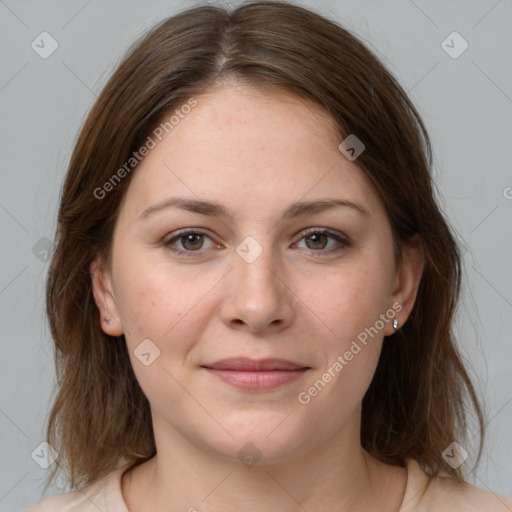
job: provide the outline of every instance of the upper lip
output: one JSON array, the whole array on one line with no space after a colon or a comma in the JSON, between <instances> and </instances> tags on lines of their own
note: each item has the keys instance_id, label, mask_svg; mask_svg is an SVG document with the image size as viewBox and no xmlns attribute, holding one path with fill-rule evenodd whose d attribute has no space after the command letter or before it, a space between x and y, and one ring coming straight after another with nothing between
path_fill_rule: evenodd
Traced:
<instances>
[{"instance_id":1,"label":"upper lip","mask_svg":"<svg viewBox=\"0 0 512 512\"><path fill-rule=\"evenodd\" d=\"M217 361L213 363L206 364L202 366L207 368L221 370L254 371L290 370L295 370L309 368L285 359L272 358L262 359L238 358L229 358Z\"/></svg>"}]
</instances>

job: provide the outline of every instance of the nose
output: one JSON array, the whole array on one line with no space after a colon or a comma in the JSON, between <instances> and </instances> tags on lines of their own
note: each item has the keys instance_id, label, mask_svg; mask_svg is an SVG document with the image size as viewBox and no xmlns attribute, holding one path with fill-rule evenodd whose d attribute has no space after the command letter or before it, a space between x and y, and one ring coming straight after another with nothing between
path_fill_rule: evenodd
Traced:
<instances>
[{"instance_id":1,"label":"nose","mask_svg":"<svg viewBox=\"0 0 512 512\"><path fill-rule=\"evenodd\" d=\"M254 261L250 262L237 254L234 257L233 268L226 277L225 288L225 297L221 309L222 319L229 327L254 333L260 333L264 335L274 334L288 327L293 321L295 314L295 296L291 289L290 280L283 266L277 260L270 249L265 249Z\"/></svg>"}]
</instances>

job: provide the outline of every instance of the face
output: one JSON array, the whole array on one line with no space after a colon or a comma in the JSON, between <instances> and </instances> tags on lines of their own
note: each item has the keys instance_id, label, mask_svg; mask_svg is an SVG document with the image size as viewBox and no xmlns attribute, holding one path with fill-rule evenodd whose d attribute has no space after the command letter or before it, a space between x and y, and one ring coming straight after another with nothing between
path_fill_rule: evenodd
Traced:
<instances>
[{"instance_id":1,"label":"face","mask_svg":"<svg viewBox=\"0 0 512 512\"><path fill-rule=\"evenodd\" d=\"M135 375L150 403L157 442L179 437L224 456L233 457L251 441L267 461L283 460L312 450L338 435L358 436L361 401L375 371L384 335L393 333L393 317L403 323L412 307L419 274L412 265L395 268L391 230L382 202L361 170L338 150L339 143L330 120L316 107L285 93L262 93L246 88L226 86L196 97L197 104L149 153L136 170L123 199L113 239L111 266L106 270L97 261L93 266L93 291L102 315L114 320L110 326L102 322L103 329L112 336L124 333ZM230 358L283 359L297 365L295 371L279 362L265 371L249 372L243 362L238 371L214 363Z\"/></svg>"}]
</instances>

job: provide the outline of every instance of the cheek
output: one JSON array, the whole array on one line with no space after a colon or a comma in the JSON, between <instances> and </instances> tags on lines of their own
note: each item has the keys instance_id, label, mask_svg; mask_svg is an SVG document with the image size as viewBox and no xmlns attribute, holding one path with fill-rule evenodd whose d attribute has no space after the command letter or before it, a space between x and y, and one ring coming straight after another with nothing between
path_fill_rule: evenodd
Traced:
<instances>
[{"instance_id":1,"label":"cheek","mask_svg":"<svg viewBox=\"0 0 512 512\"><path fill-rule=\"evenodd\" d=\"M141 272L127 279L117 290L117 301L122 324L127 338L131 345L136 344L139 338L159 338L161 333L171 329L179 321L183 314L184 300L183 293L178 291L171 281L163 275L159 275L158 280L149 272Z\"/></svg>"},{"instance_id":2,"label":"cheek","mask_svg":"<svg viewBox=\"0 0 512 512\"><path fill-rule=\"evenodd\" d=\"M210 293L220 278L216 273L197 272L190 266L186 269L171 264L165 257L150 258L145 254L143 257L126 259L118 265L116 296L121 321L134 367L140 366L139 362L133 358L134 352L143 340L149 339L156 345L160 353L158 362L170 367L185 362L196 341L201 335L215 310L212 300L214 294Z\"/></svg>"},{"instance_id":3,"label":"cheek","mask_svg":"<svg viewBox=\"0 0 512 512\"><path fill-rule=\"evenodd\" d=\"M189 271L174 264L161 248L148 249L135 240L131 241L128 235L121 233L114 251L115 263L114 280L116 284L115 295L123 327L127 332L127 339L135 344L140 336L159 339L173 329L194 306L205 292L204 288L208 286L208 278L202 280L182 277Z\"/></svg>"},{"instance_id":4,"label":"cheek","mask_svg":"<svg viewBox=\"0 0 512 512\"><path fill-rule=\"evenodd\" d=\"M326 432L334 430L347 421L359 406L373 378L378 362L382 346L383 336L379 319L386 309L385 281L376 286L377 276L370 273L365 277L360 273L348 275L341 275L329 282L332 286L327 293L315 295L315 306L310 308L319 310L323 323L329 328L324 330L328 335L318 337L318 345L323 354L321 366L313 374L297 399L312 417L322 417L324 422L323 427Z\"/></svg>"},{"instance_id":5,"label":"cheek","mask_svg":"<svg viewBox=\"0 0 512 512\"><path fill-rule=\"evenodd\" d=\"M117 290L122 300L118 305L130 359L137 381L152 404L158 407L164 407L168 400L172 400L176 405L181 404L185 407L183 392L173 376L181 382L180 367L185 364L197 338L204 327L201 322L207 319L201 299L205 292L192 285L193 281L183 282L176 279L174 274L162 268L152 266L139 272L128 274L130 278L121 283Z\"/></svg>"},{"instance_id":6,"label":"cheek","mask_svg":"<svg viewBox=\"0 0 512 512\"><path fill-rule=\"evenodd\" d=\"M342 399L346 407L339 409L332 420L341 420L336 415L343 415L345 410L352 410L361 400L373 377L378 361L382 344L384 323L381 315L385 314L389 307L389 280L392 270L392 260L388 260L383 256L374 255L370 258L361 259L357 262L342 269L338 268L329 275L325 287L319 289L312 280L308 287L310 300L305 302L318 316L327 328L323 329L325 336L318 336L323 351L322 366L315 377L314 388L311 398L316 401L318 407L326 407ZM314 398L316 393L323 396L318 400ZM385 322L392 321L385 318ZM308 291L304 290L307 297Z\"/></svg>"},{"instance_id":7,"label":"cheek","mask_svg":"<svg viewBox=\"0 0 512 512\"><path fill-rule=\"evenodd\" d=\"M311 298L311 307L329 328L332 334L345 341L355 338L361 332L374 325L379 318L389 307L389 293L391 266L386 263L383 258L375 257L358 261L353 264L332 271L324 280L326 284L320 289L311 281L308 294Z\"/></svg>"}]
</instances>

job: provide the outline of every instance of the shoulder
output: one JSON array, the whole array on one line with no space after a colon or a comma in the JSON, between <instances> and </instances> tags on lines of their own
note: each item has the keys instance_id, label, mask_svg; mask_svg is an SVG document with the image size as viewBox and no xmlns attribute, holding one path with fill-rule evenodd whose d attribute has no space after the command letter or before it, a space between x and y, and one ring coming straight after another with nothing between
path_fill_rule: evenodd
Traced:
<instances>
[{"instance_id":1,"label":"shoulder","mask_svg":"<svg viewBox=\"0 0 512 512\"><path fill-rule=\"evenodd\" d=\"M123 467L113 471L95 483L80 489L44 499L29 507L25 512L98 512L99 509L103 512L128 512L122 496L121 485L121 476L128 466Z\"/></svg>"},{"instance_id":2,"label":"shoulder","mask_svg":"<svg viewBox=\"0 0 512 512\"><path fill-rule=\"evenodd\" d=\"M512 500L505 497L467 483L460 484L450 478L440 476L431 478L423 471L417 461L411 459L407 460L408 476L408 482L404 499L400 512L505 512L512 512Z\"/></svg>"}]
</instances>

